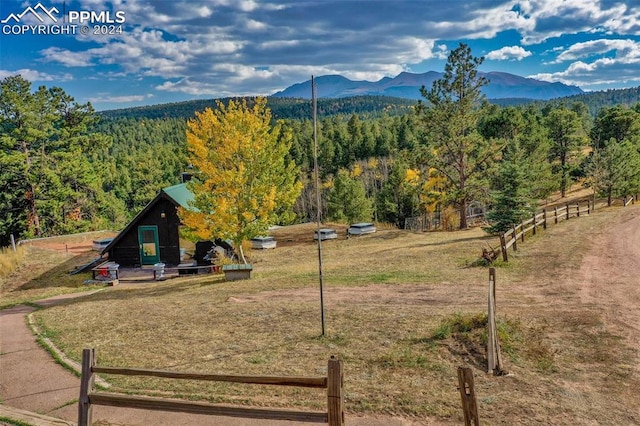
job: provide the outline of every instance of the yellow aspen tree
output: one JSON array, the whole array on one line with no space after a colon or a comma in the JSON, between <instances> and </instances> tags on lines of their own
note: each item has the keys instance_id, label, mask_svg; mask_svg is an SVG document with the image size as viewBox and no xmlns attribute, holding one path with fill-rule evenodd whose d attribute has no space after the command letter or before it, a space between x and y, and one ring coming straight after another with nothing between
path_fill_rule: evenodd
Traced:
<instances>
[{"instance_id":1,"label":"yellow aspen tree","mask_svg":"<svg viewBox=\"0 0 640 426\"><path fill-rule=\"evenodd\" d=\"M290 133L283 132L279 123L272 125L271 112L266 106L266 98L258 97L249 104L246 99L235 101L231 100L226 106L218 101L216 111L208 108L202 112L196 112L195 117L187 122L187 142L190 161L195 170L194 177L187 185L194 195L190 209L179 209L179 214L186 229L186 235L194 240L219 238L232 240L240 261L246 263L242 247L242 242L267 233L269 226L278 222L280 218L290 213L292 206L302 190L302 184L298 181L299 169L288 156L292 138Z\"/></svg>"},{"instance_id":2,"label":"yellow aspen tree","mask_svg":"<svg viewBox=\"0 0 640 426\"><path fill-rule=\"evenodd\" d=\"M421 202L425 207L426 213L431 213L435 212L439 204L441 204L447 193L442 189L446 187L446 178L433 168L428 169L428 179L424 182L420 196Z\"/></svg>"}]
</instances>

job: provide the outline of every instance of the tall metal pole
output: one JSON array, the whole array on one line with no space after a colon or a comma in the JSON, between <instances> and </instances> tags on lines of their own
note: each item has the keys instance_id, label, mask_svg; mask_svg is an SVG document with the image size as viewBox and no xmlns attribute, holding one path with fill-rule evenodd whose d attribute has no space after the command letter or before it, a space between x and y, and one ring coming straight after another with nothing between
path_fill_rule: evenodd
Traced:
<instances>
[{"instance_id":1,"label":"tall metal pole","mask_svg":"<svg viewBox=\"0 0 640 426\"><path fill-rule=\"evenodd\" d=\"M321 208L320 185L318 161L317 125L317 118L316 89L314 77L311 75L312 95L313 125L314 153L314 163L316 195L317 211L316 220L317 218L317 233L318 255L319 276L320 292L321 315L322 331L321 335L325 337L325 315L324 302L323 279L322 243L320 231L321 227Z\"/></svg>"}]
</instances>

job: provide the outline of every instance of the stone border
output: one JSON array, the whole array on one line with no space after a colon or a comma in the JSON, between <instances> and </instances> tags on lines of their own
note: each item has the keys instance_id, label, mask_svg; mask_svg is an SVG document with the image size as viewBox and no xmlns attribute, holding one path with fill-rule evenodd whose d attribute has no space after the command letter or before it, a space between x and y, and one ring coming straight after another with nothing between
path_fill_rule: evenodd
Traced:
<instances>
[{"instance_id":1,"label":"stone border","mask_svg":"<svg viewBox=\"0 0 640 426\"><path fill-rule=\"evenodd\" d=\"M32 426L76 426L75 422L68 421L44 415L27 411L12 407L0 404L0 416L9 419L26 423Z\"/></svg>"},{"instance_id":2,"label":"stone border","mask_svg":"<svg viewBox=\"0 0 640 426\"><path fill-rule=\"evenodd\" d=\"M33 334L45 347L48 352L54 354L54 360L73 373L80 378L82 368L81 364L71 359L62 351L48 338L44 336L33 316L35 311L26 315L27 321L27 325ZM96 376L96 384L104 388L110 388L110 384L100 377ZM55 303L49 303L41 304L42 301L37 301L33 303L42 309L55 305ZM91 292L80 293L75 297L80 297L93 294L105 290L103 289L99 289ZM68 298L68 295L63 295L61 300ZM52 300L50 299L42 299L45 300Z\"/></svg>"}]
</instances>

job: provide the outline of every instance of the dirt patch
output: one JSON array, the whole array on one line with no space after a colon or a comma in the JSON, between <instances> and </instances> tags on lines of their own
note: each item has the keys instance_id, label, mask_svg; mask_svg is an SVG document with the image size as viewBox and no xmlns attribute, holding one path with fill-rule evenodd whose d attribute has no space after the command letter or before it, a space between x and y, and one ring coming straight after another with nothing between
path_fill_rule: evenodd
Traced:
<instances>
[{"instance_id":1,"label":"dirt patch","mask_svg":"<svg viewBox=\"0 0 640 426\"><path fill-rule=\"evenodd\" d=\"M116 237L117 233L112 231L98 231L85 233L31 240L24 243L31 247L35 247L73 254L81 254L91 252L92 248L93 240Z\"/></svg>"},{"instance_id":2,"label":"dirt patch","mask_svg":"<svg viewBox=\"0 0 640 426\"><path fill-rule=\"evenodd\" d=\"M366 304L373 305L437 305L450 302L450 296L443 293L432 287L420 287L413 285L370 285L361 287L332 287L325 290L324 295L326 302L333 305L346 304L356 301L360 305ZM278 290L263 292L256 294L230 297L227 301L231 303L241 303L282 302L286 301L307 303L319 300L320 289L306 288L286 290Z\"/></svg>"}]
</instances>

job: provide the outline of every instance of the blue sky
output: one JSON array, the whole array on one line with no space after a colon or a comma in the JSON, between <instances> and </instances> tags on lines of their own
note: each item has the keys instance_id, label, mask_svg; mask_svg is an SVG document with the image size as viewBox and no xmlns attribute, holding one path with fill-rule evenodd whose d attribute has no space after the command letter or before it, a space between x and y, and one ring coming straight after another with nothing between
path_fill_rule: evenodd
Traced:
<instances>
[{"instance_id":1,"label":"blue sky","mask_svg":"<svg viewBox=\"0 0 640 426\"><path fill-rule=\"evenodd\" d=\"M469 44L475 56L485 56L482 71L502 71L544 80L576 85L586 91L640 86L640 0L395 0L379 1L357 0L195 0L126 0L98 1L0 0L0 78L20 73L35 85L60 86L79 102L91 101L98 110L180 101L190 99L250 95L268 95L314 76L340 74L351 79L374 81L403 72L442 71L448 53L462 42ZM114 34L93 34L109 30Z\"/></svg>"}]
</instances>

